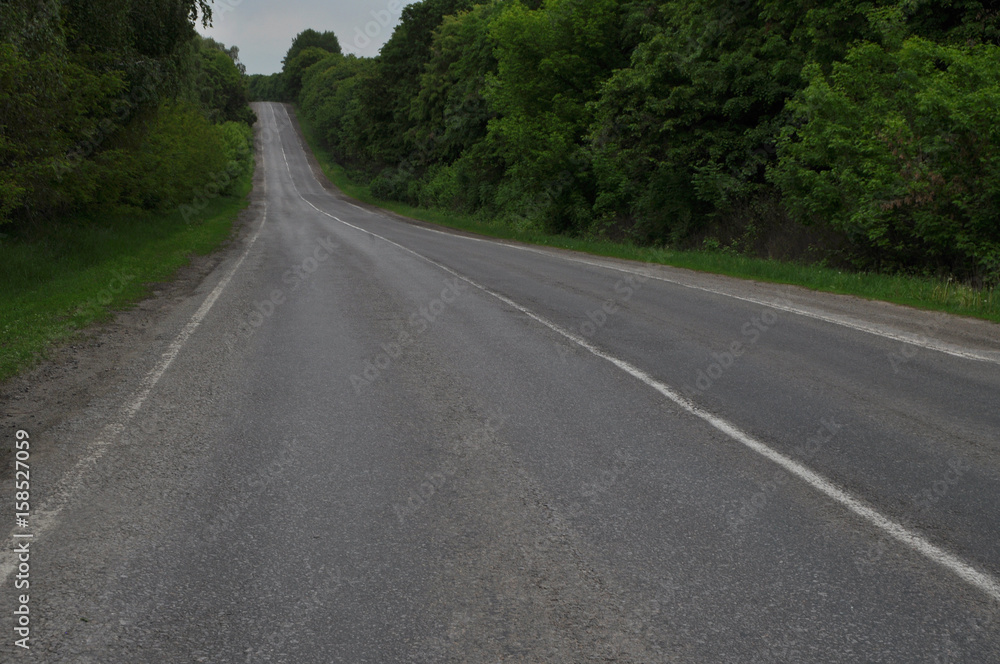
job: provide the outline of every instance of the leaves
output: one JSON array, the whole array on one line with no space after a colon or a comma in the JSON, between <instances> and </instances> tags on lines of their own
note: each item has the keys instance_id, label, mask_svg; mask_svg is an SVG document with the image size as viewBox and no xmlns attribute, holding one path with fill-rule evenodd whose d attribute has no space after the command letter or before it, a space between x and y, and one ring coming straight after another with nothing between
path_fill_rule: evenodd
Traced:
<instances>
[{"instance_id":1,"label":"leaves","mask_svg":"<svg viewBox=\"0 0 1000 664\"><path fill-rule=\"evenodd\" d=\"M944 270L977 278L995 268L997 131L988 120L998 101L988 45L1000 43L1000 12L977 0L799 0L490 0L424 0L406 5L401 22L376 59L313 55L293 67L302 84L298 99L336 159L365 173L378 195L411 203L465 209L497 222L574 234L610 233L644 243L699 244L710 234L752 239L799 224L791 233L837 246L836 260L899 270ZM257 76L251 84L258 98L277 98L288 79Z\"/></svg>"},{"instance_id":2,"label":"leaves","mask_svg":"<svg viewBox=\"0 0 1000 664\"><path fill-rule=\"evenodd\" d=\"M1000 48L990 45L950 47L913 36L894 51L869 43L858 44L828 77L815 68L809 70L809 87L791 104L797 123L784 131L780 166L772 174L793 214L806 223L827 223L851 235L866 263L885 268L940 267L967 278L997 272L1000 247L1000 131L995 122L995 110L1000 102Z\"/></svg>"},{"instance_id":3,"label":"leaves","mask_svg":"<svg viewBox=\"0 0 1000 664\"><path fill-rule=\"evenodd\" d=\"M66 212L127 204L152 207L176 203L182 191L217 165L217 154L226 154L220 135L226 131L212 124L228 121L253 122L242 75L234 59L239 51L197 36L193 26L198 16L210 18L210 6L200 0L159 0L42 2L14 0L0 4L4 42L0 44L0 223L46 224ZM178 123L190 123L190 132L178 131Z\"/></svg>"}]
</instances>

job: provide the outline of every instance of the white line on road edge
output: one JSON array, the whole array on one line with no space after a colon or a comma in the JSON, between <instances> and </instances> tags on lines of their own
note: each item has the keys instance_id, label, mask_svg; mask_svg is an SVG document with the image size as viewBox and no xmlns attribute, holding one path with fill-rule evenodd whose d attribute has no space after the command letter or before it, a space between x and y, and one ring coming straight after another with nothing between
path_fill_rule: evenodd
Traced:
<instances>
[{"instance_id":1,"label":"white line on road edge","mask_svg":"<svg viewBox=\"0 0 1000 664\"><path fill-rule=\"evenodd\" d=\"M611 355L572 333L533 312L509 298L486 287L447 266L376 233L347 222L319 208L299 194L300 198L316 211L344 225L384 241L429 263L503 302L596 356L607 361L652 388L687 412L697 417L754 452L776 464L910 549L950 571L967 583L979 589L996 601L1000 601L1000 583L991 575L980 570L874 509L813 470L771 447L723 419L701 408L671 388L632 364ZM286 168L294 186L294 180L286 161ZM710 290L692 286L688 286L702 290ZM769 306L773 303L760 302Z\"/></svg>"},{"instance_id":2,"label":"white line on road edge","mask_svg":"<svg viewBox=\"0 0 1000 664\"><path fill-rule=\"evenodd\" d=\"M792 305L779 304L769 300L734 294L726 291L692 284L658 275L651 270L642 271L611 264L568 256L562 253L493 239L477 238L421 226L413 226L424 231L475 242L483 242L560 259L571 262L649 278L681 287L727 297L818 320L873 335L966 359L1000 364L1000 353L971 349L929 338L925 335L915 334L871 323L848 316L841 316ZM310 167L310 172L318 184L322 185ZM292 123L287 111L283 106L288 122ZM359 208L371 215L371 211ZM348 202L353 207L359 207Z\"/></svg>"},{"instance_id":3,"label":"white line on road edge","mask_svg":"<svg viewBox=\"0 0 1000 664\"><path fill-rule=\"evenodd\" d=\"M99 436L89 445L85 455L58 482L44 506L32 512L31 523L32 533L36 539L54 526L61 512L83 485L85 478L111 446L124 432L130 421L142 407L161 378L177 356L186 342L200 325L246 258L261 232L267 219L267 180L265 168L264 185L264 208L261 222L241 256L221 281L215 287L161 356L156 365L146 374L137 390L126 404L102 430ZM0 551L0 585L4 585L17 565L17 558L13 551Z\"/></svg>"},{"instance_id":4,"label":"white line on road edge","mask_svg":"<svg viewBox=\"0 0 1000 664\"><path fill-rule=\"evenodd\" d=\"M478 242L485 242L581 264L644 277L686 288L731 298L826 322L881 337L966 359L1000 364L1000 353L970 349L929 338L925 335L914 334L884 326L872 324L852 317L835 315L792 305L779 304L765 299L739 295L719 289L696 285L658 275L652 269L638 270L612 264L578 258L561 253L497 240L480 239L419 226L414 227L425 231Z\"/></svg>"},{"instance_id":5,"label":"white line on road edge","mask_svg":"<svg viewBox=\"0 0 1000 664\"><path fill-rule=\"evenodd\" d=\"M517 310L596 356L608 362L652 388L687 412L699 418L749 449L779 466L907 547L950 571L969 584L984 592L996 601L1000 601L1000 583L993 576L977 569L957 556L935 545L921 535L885 516L813 470L771 447L723 419L701 408L667 385L657 380L639 368L607 353L582 338L542 317L507 297L436 261L380 235L344 221L333 215L320 209L300 196L302 200L322 214L342 224L380 239L419 258L464 281Z\"/></svg>"},{"instance_id":6,"label":"white line on road edge","mask_svg":"<svg viewBox=\"0 0 1000 664\"><path fill-rule=\"evenodd\" d=\"M835 315L796 306L776 303L765 299L739 295L722 290L691 284L654 274L650 271L640 271L594 261L590 261L534 248L504 243L505 245L529 252L558 257L568 261L645 277L690 289L706 292L747 302L830 323L885 338L966 359L1000 364L1000 353L970 349L928 338L926 335L914 334L880 325L871 324L852 317Z\"/></svg>"}]
</instances>

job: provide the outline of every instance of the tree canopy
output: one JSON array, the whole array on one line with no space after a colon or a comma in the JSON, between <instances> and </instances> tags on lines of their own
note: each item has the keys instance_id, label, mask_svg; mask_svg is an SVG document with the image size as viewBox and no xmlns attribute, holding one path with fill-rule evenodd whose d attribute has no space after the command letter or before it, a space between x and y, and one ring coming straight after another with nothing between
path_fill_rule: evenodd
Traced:
<instances>
[{"instance_id":1,"label":"tree canopy","mask_svg":"<svg viewBox=\"0 0 1000 664\"><path fill-rule=\"evenodd\" d=\"M995 68L1000 37L1000 14L992 3L975 0L806 0L491 0L425 0L408 5L393 35L375 59L313 55L296 63L282 98L297 102L335 157L367 179L376 195L416 204L465 210L497 223L674 246L711 246L730 251L815 260L862 268L950 274L980 282L1000 281L1000 240L995 206L1000 198L1000 164L994 156L999 140L989 116L1000 88ZM259 80L255 92L275 94L273 81Z\"/></svg>"},{"instance_id":2,"label":"tree canopy","mask_svg":"<svg viewBox=\"0 0 1000 664\"><path fill-rule=\"evenodd\" d=\"M238 51L198 37L194 28L198 17L210 21L212 7L204 0L10 0L0 7L0 222L43 223L62 212L113 205L156 207L180 204L193 188L228 170L227 161L238 160L240 173L249 169L247 143L254 116L247 104L246 84L238 62Z\"/></svg>"},{"instance_id":3,"label":"tree canopy","mask_svg":"<svg viewBox=\"0 0 1000 664\"><path fill-rule=\"evenodd\" d=\"M298 34L294 39L282 62L285 68L303 51L310 48L317 48L333 54L341 54L342 52L338 37L331 31L325 31L321 33L312 29L306 29Z\"/></svg>"}]
</instances>

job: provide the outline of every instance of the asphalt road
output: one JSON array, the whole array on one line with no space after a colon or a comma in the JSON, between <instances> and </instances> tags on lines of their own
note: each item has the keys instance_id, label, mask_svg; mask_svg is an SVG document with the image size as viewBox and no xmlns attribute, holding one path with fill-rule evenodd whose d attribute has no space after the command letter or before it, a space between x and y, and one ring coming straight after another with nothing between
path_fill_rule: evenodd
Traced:
<instances>
[{"instance_id":1,"label":"asphalt road","mask_svg":"<svg viewBox=\"0 0 1000 664\"><path fill-rule=\"evenodd\" d=\"M44 433L33 460L30 651L15 646L14 539L4 539L1 659L52 662L1000 662L1000 333L997 326L859 300L441 232L353 203L318 181L285 107L259 106L260 177L253 217L225 260L148 332L143 352L121 359L120 380L86 408Z\"/></svg>"}]
</instances>

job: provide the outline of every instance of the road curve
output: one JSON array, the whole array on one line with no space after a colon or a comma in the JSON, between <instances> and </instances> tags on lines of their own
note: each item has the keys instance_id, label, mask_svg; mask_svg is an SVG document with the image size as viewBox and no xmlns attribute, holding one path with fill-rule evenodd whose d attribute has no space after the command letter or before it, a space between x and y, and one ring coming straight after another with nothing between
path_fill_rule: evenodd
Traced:
<instances>
[{"instance_id":1,"label":"road curve","mask_svg":"<svg viewBox=\"0 0 1000 664\"><path fill-rule=\"evenodd\" d=\"M32 651L0 644L3 661L86 662L1000 662L1000 331L993 325L846 298L443 232L349 200L318 179L287 108L260 104L254 218L224 261L151 332L147 353L123 359L126 379L91 407L45 433L60 449L35 461L39 502L32 562ZM0 559L3 616L15 611L12 544Z\"/></svg>"}]
</instances>

